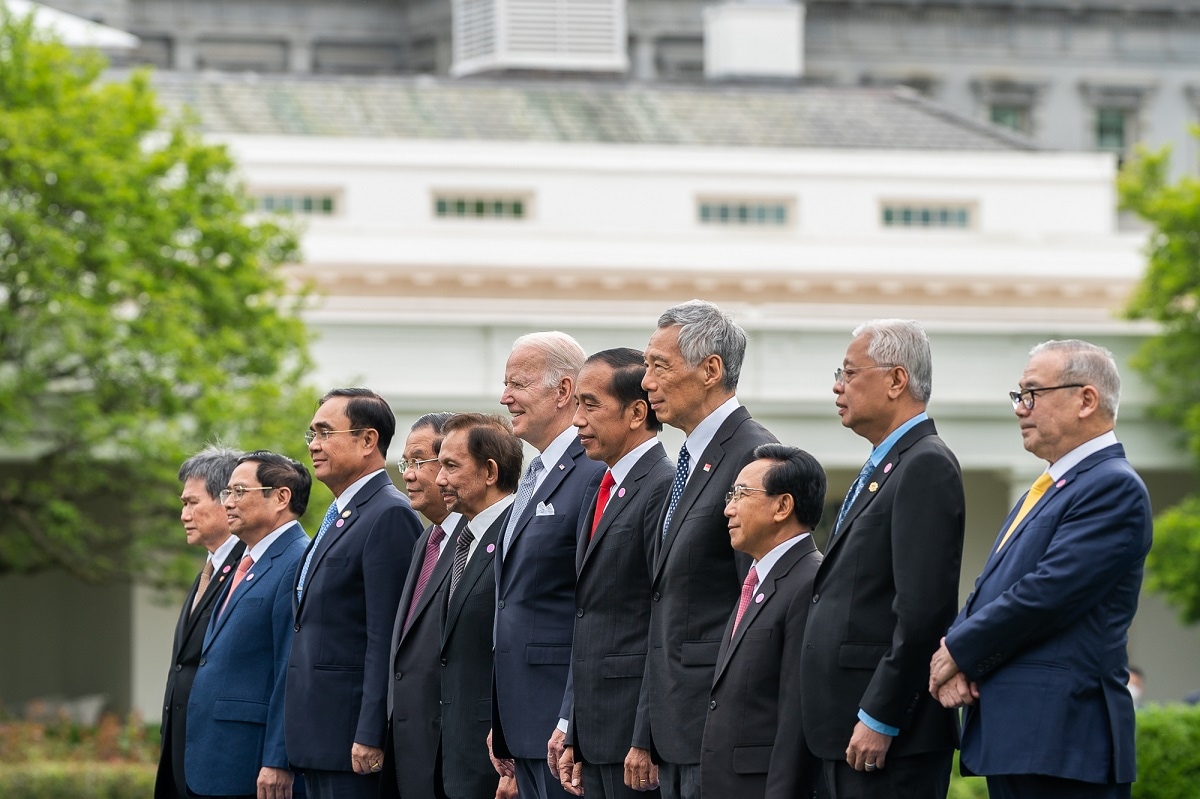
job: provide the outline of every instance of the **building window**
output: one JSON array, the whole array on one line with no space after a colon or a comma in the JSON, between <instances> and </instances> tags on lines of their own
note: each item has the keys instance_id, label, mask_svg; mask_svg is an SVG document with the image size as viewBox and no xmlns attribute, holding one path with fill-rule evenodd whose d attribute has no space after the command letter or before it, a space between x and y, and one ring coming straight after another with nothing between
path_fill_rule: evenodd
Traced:
<instances>
[{"instance_id":1,"label":"building window","mask_svg":"<svg viewBox=\"0 0 1200 799\"><path fill-rule=\"evenodd\" d=\"M1026 136L1033 136L1037 126L1036 113L1045 87L1036 82L1018 82L1003 78L983 78L971 80L970 86L978 101L979 107L985 111L987 119L993 124Z\"/></svg>"},{"instance_id":2,"label":"building window","mask_svg":"<svg viewBox=\"0 0 1200 799\"><path fill-rule=\"evenodd\" d=\"M1096 112L1096 127L1095 146L1099 150L1124 154L1128 142L1127 131L1128 114L1126 110L1118 108L1098 108Z\"/></svg>"},{"instance_id":3,"label":"building window","mask_svg":"<svg viewBox=\"0 0 1200 799\"><path fill-rule=\"evenodd\" d=\"M928 228L943 228L966 229L972 226L972 208L967 204L941 204L935 205L895 203L885 203L882 207L882 223L884 227Z\"/></svg>"},{"instance_id":4,"label":"building window","mask_svg":"<svg viewBox=\"0 0 1200 799\"><path fill-rule=\"evenodd\" d=\"M528 203L526 198L510 196L472 196L439 194L434 197L434 214L440 218L507 219L526 219L528 214Z\"/></svg>"},{"instance_id":5,"label":"building window","mask_svg":"<svg viewBox=\"0 0 1200 799\"><path fill-rule=\"evenodd\" d=\"M703 225L753 226L780 227L789 225L791 220L790 203L783 201L743 201L701 200L698 204L698 222Z\"/></svg>"},{"instance_id":6,"label":"building window","mask_svg":"<svg viewBox=\"0 0 1200 799\"><path fill-rule=\"evenodd\" d=\"M1019 133L1029 133L1029 109L1025 107L1012 105L992 105L990 109L990 118L992 123Z\"/></svg>"},{"instance_id":7,"label":"building window","mask_svg":"<svg viewBox=\"0 0 1200 799\"><path fill-rule=\"evenodd\" d=\"M290 213L304 215L332 216L337 213L338 202L335 193L306 192L262 191L251 193L252 209L259 212L274 213Z\"/></svg>"}]
</instances>

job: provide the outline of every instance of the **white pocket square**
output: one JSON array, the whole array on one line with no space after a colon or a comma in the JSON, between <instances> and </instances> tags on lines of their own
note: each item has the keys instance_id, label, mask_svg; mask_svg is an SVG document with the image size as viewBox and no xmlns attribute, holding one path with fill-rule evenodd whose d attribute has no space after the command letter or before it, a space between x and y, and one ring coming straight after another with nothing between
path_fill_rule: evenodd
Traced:
<instances>
[{"instance_id":1,"label":"white pocket square","mask_svg":"<svg viewBox=\"0 0 1200 799\"><path fill-rule=\"evenodd\" d=\"M535 516L551 516L556 514L552 504L543 502L539 502L535 510Z\"/></svg>"}]
</instances>

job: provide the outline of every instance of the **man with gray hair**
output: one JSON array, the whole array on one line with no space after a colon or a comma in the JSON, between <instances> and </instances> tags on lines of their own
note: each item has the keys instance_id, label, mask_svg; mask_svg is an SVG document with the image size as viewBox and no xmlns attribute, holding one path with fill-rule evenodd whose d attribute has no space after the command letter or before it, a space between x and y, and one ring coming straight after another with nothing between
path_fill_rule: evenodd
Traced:
<instances>
[{"instance_id":1,"label":"man with gray hair","mask_svg":"<svg viewBox=\"0 0 1200 799\"><path fill-rule=\"evenodd\" d=\"M1120 391L1119 375L1111 352L1086 341L1048 341L1033 348L1017 390L1010 393L1025 448L1049 466L1008 516L973 591L930 662L929 690L948 708L964 706L961 765L964 773L986 776L992 799L1071 797L1128 799L1136 775L1134 703L1126 685L1128 679L1127 632L1136 610L1146 555L1151 545L1152 515L1147 489L1126 458L1114 432Z\"/></svg>"},{"instance_id":2,"label":"man with gray hair","mask_svg":"<svg viewBox=\"0 0 1200 799\"><path fill-rule=\"evenodd\" d=\"M753 460L755 447L778 440L741 406L735 395L746 346L746 334L726 312L709 302L694 299L663 312L645 350L646 371L642 383L657 419L682 431L686 437L677 462L674 481L656 525L658 551L651 577L651 607L648 656L635 729L649 728L649 748L632 746L625 762L625 784L636 790L650 790L660 784L663 799L697 799L700 794L701 743L715 668L726 624L736 605L751 564L749 557L733 552L724 515L726 495L740 471Z\"/></svg>"},{"instance_id":3,"label":"man with gray hair","mask_svg":"<svg viewBox=\"0 0 1200 799\"><path fill-rule=\"evenodd\" d=\"M161 730L162 746L154 793L155 799L182 799L188 796L184 770L186 719L187 705L201 656L201 649L216 598L225 582L230 579L242 558L245 544L231 535L225 510L219 498L242 455L239 451L215 445L211 445L184 461L177 476L183 484L181 519L188 544L203 547L208 553L204 564L185 600L176 626L164 702Z\"/></svg>"},{"instance_id":4,"label":"man with gray hair","mask_svg":"<svg viewBox=\"0 0 1200 799\"><path fill-rule=\"evenodd\" d=\"M924 330L914 321L887 319L865 323L855 330L841 367L834 371L833 393L842 425L872 443L872 452L845 496L816 576L800 663L803 728L806 745L821 761L826 793L832 799L885 796L894 799L946 797L956 736L956 716L928 695L928 662L956 611L965 517L965 503L960 466L925 411L931 392L931 348Z\"/></svg>"}]
</instances>

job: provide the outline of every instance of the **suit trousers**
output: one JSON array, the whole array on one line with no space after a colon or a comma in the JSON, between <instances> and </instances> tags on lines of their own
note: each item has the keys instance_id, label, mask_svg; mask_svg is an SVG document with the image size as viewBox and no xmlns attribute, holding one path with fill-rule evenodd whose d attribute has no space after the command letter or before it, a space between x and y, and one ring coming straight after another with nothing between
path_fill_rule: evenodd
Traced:
<instances>
[{"instance_id":1,"label":"suit trousers","mask_svg":"<svg viewBox=\"0 0 1200 799\"><path fill-rule=\"evenodd\" d=\"M662 799L701 799L701 764L680 764L660 763L659 768L660 790Z\"/></svg>"},{"instance_id":2,"label":"suit trousers","mask_svg":"<svg viewBox=\"0 0 1200 799\"><path fill-rule=\"evenodd\" d=\"M312 799L377 799L380 792L380 774L359 775L351 771L333 771L306 769L303 773L308 796Z\"/></svg>"},{"instance_id":3,"label":"suit trousers","mask_svg":"<svg viewBox=\"0 0 1200 799\"><path fill-rule=\"evenodd\" d=\"M659 799L661 791L635 791L627 786L624 781L624 764L592 764L584 761L582 771L582 783L585 796L589 799Z\"/></svg>"},{"instance_id":4,"label":"suit trousers","mask_svg":"<svg viewBox=\"0 0 1200 799\"><path fill-rule=\"evenodd\" d=\"M877 799L882 796L891 799L945 799L948 789L954 752L947 750L885 759L885 768L870 772L857 771L844 761L823 760L823 784L818 792L820 799Z\"/></svg>"},{"instance_id":5,"label":"suit trousers","mask_svg":"<svg viewBox=\"0 0 1200 799\"><path fill-rule=\"evenodd\" d=\"M514 765L520 799L573 799L572 795L563 790L557 775L552 774L549 769L547 759L514 758Z\"/></svg>"},{"instance_id":6,"label":"suit trousers","mask_svg":"<svg viewBox=\"0 0 1200 799\"><path fill-rule=\"evenodd\" d=\"M1117 784L1098 784L1042 775L1004 775L986 777L990 799L1131 799L1131 785L1127 783Z\"/></svg>"}]
</instances>

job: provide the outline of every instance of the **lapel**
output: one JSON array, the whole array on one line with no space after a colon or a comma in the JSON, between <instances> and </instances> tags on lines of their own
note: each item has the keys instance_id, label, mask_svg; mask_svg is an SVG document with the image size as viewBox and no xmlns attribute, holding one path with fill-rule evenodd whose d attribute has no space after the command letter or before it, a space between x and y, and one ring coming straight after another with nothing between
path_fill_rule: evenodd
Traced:
<instances>
[{"instance_id":1,"label":"lapel","mask_svg":"<svg viewBox=\"0 0 1200 799\"><path fill-rule=\"evenodd\" d=\"M576 460L587 456L577 436L571 442L561 459L556 464L547 467L546 477L530 499L517 522L508 545L514 548L517 540L535 514L537 505L553 494L558 487L574 469ZM556 508L555 513L561 513L564 509Z\"/></svg>"},{"instance_id":2,"label":"lapel","mask_svg":"<svg viewBox=\"0 0 1200 799\"><path fill-rule=\"evenodd\" d=\"M195 580L182 611L184 619L179 627L176 641L178 649L187 638L193 634L205 609L213 604L217 596L221 594L226 581L231 579L245 551L245 544L238 540L223 563L216 566L207 591L194 612L191 612L191 604L198 586L199 578ZM200 630L202 636L206 630Z\"/></svg>"},{"instance_id":3,"label":"lapel","mask_svg":"<svg viewBox=\"0 0 1200 799\"><path fill-rule=\"evenodd\" d=\"M776 592L777 582L785 578L792 568L803 559L816 551L816 545L811 533L790 548L776 563L771 569L766 580L762 581L744 615L736 632L731 634L731 629L736 612L736 608L725 628L714 680L714 686L718 683L734 653L740 644L746 632L770 601Z\"/></svg>"},{"instance_id":4,"label":"lapel","mask_svg":"<svg viewBox=\"0 0 1200 799\"><path fill-rule=\"evenodd\" d=\"M710 443L698 457L692 454L694 467L672 517L671 524L660 548L654 577L656 581L664 566L670 550L677 536L682 521L708 486L712 476L719 470L719 465L725 453L725 445L740 425L751 416L746 406L739 406L718 428ZM660 520L665 520L666 511L670 500L664 505ZM721 487L722 494L729 487Z\"/></svg>"},{"instance_id":5,"label":"lapel","mask_svg":"<svg viewBox=\"0 0 1200 799\"><path fill-rule=\"evenodd\" d=\"M827 547L826 558L839 548L851 532L854 520L868 508L888 479L894 474L898 472L907 451L918 441L930 435L936 434L936 428L931 418L917 424L895 443L883 461L876 466L845 516L842 527Z\"/></svg>"},{"instance_id":6,"label":"lapel","mask_svg":"<svg viewBox=\"0 0 1200 799\"><path fill-rule=\"evenodd\" d=\"M228 605L218 619L219 605L214 609L204 644L204 650L207 651L212 642L232 615L235 608L244 596L272 569L273 561L295 541L306 535L299 522L294 522L275 540L261 558L253 564L250 570L229 599Z\"/></svg>"},{"instance_id":7,"label":"lapel","mask_svg":"<svg viewBox=\"0 0 1200 799\"><path fill-rule=\"evenodd\" d=\"M492 524L480 539L465 568L456 591L452 597L448 598L447 613L442 634L442 646L444 647L460 615L466 598L486 571L493 568L493 561L496 554L497 539L503 533L511 511L511 504Z\"/></svg>"},{"instance_id":8,"label":"lapel","mask_svg":"<svg viewBox=\"0 0 1200 799\"><path fill-rule=\"evenodd\" d=\"M595 491L590 491L588 497L591 509L586 515L583 528L580 532L577 554L577 573L581 573L588 560L621 513L634 502L641 488L641 482L656 464L666 457L665 448L659 443L643 454L633 466L621 484L614 486L607 505L593 537L591 533L591 528L599 486L598 482ZM603 478L604 472L599 472L599 479Z\"/></svg>"},{"instance_id":9,"label":"lapel","mask_svg":"<svg viewBox=\"0 0 1200 799\"><path fill-rule=\"evenodd\" d=\"M421 615L430 604L444 580L448 578L452 567L457 535L467 524L465 517L460 517L458 523L452 531L447 531L447 538L427 584L413 611L414 620ZM416 571L410 573L409 580L412 584L412 589L408 591L401 604L401 612L397 612L396 631L393 648L397 648L404 639L403 624L415 585L420 573L420 568L418 564ZM424 555L423 549L428 540L427 535L422 542L420 557L414 557L414 564L423 561Z\"/></svg>"},{"instance_id":10,"label":"lapel","mask_svg":"<svg viewBox=\"0 0 1200 799\"><path fill-rule=\"evenodd\" d=\"M1054 503L1059 495L1066 492L1076 480L1081 478L1086 472L1103 461L1116 457L1124 457L1123 445L1117 444L1094 453L1086 458L1049 486L1046 492L1022 520L999 552L994 551L1000 541L1028 492L1022 498L1009 513L1001 530L992 546L992 551L978 582L985 580L998 566L1009 553L1018 547L1021 535L1028 525Z\"/></svg>"},{"instance_id":11,"label":"lapel","mask_svg":"<svg viewBox=\"0 0 1200 799\"><path fill-rule=\"evenodd\" d=\"M375 494L391 481L387 473L383 472L375 476L362 487L340 513L337 520L329 528L321 539L320 545L316 547L316 535L310 542L300 562L293 580L293 603L297 619L303 611L310 593L308 589L313 583L320 565L326 554L340 538L347 534L361 515L361 507L371 500ZM315 545L316 549L307 575L304 599L297 604L295 600L295 590L303 563Z\"/></svg>"}]
</instances>

